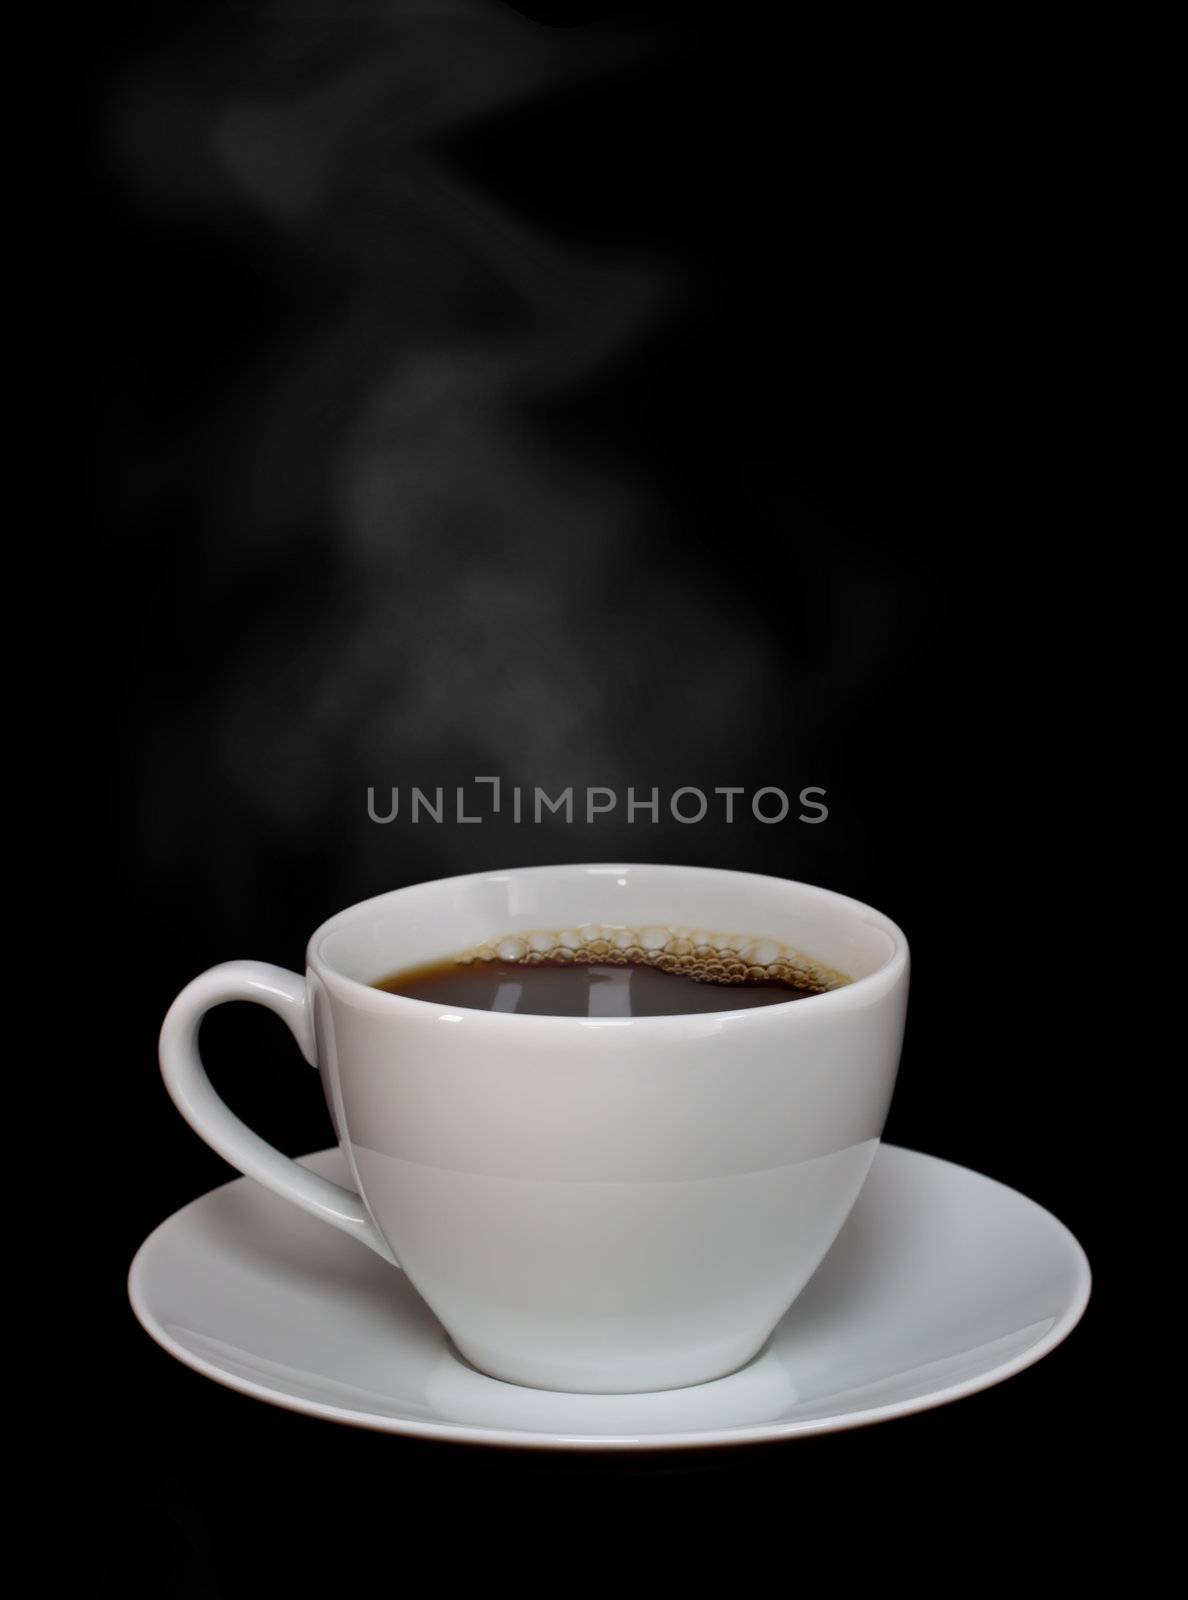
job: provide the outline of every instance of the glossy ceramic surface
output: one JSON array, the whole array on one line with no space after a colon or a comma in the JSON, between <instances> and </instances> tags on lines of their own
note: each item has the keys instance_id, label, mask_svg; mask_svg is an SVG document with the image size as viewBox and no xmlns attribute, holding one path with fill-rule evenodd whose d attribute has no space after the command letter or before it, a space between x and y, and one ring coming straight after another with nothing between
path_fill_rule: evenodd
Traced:
<instances>
[{"instance_id":1,"label":"glossy ceramic surface","mask_svg":"<svg viewBox=\"0 0 1188 1600\"><path fill-rule=\"evenodd\" d=\"M162 1073L180 1111L217 1151L244 1173L400 1266L473 1366L507 1381L556 1390L620 1393L686 1386L728 1374L750 1361L817 1268L858 1196L878 1146L898 1070L908 990L908 943L894 923L869 906L816 886L741 872L654 865L564 865L468 875L404 888L339 913L310 938L305 976L257 962L233 961L195 978L170 1009L161 1034ZM454 955L489 939L586 926L699 929L694 944L737 935L744 946L780 941L853 980L807 999L753 1009L670 1016L580 1018L498 1013L412 999L369 986L398 967ZM210 1006L250 998L283 1016L308 1061L318 1066L349 1169L342 1185L304 1171L237 1119L211 1089L197 1049L198 1024Z\"/></svg>"},{"instance_id":2,"label":"glossy ceramic surface","mask_svg":"<svg viewBox=\"0 0 1188 1600\"><path fill-rule=\"evenodd\" d=\"M522 1387L482 1375L458 1355L440 1324L405 1278L369 1250L247 1180L237 1179L180 1210L149 1237L134 1259L129 1284L133 1308L148 1332L180 1361L235 1390L296 1411L381 1431L482 1444L580 1450L719 1446L825 1433L921 1411L994 1385L1038 1360L1065 1339L1084 1311L1091 1285L1087 1261L1075 1238L1052 1214L998 1182L929 1156L882 1144L861 1195L827 1258L756 1357L734 1374L690 1388L621 1395L569 1394ZM305 1158L306 1167L332 1182L348 1181L347 1163L337 1149Z\"/></svg>"}]
</instances>

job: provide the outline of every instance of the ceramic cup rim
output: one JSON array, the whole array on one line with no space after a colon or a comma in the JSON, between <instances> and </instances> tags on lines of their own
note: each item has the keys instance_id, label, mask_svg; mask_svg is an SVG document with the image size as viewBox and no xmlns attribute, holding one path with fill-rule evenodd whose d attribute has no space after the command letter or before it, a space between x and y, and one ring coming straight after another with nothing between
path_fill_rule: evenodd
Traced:
<instances>
[{"instance_id":1,"label":"ceramic cup rim","mask_svg":"<svg viewBox=\"0 0 1188 1600\"><path fill-rule=\"evenodd\" d=\"M450 1014L498 1028L560 1028L567 1031L625 1027L657 1033L686 1031L692 1023L720 1026L780 1022L792 1015L820 1018L827 1008L850 1010L885 994L901 978L910 958L907 939L896 923L874 907L839 892L799 880L730 869L665 863L568 862L544 865L481 870L404 885L348 906L323 921L310 937L306 950L306 965L327 987L366 1009L392 1018ZM566 1017L532 1013L503 1013L420 999L380 990L337 969L322 950L328 938L359 917L374 913L380 906L430 886L457 891L467 884L562 873L610 874L667 874L773 885L811 898L886 934L892 947L878 967L838 988L794 1000L746 1009L622 1018Z\"/></svg>"}]
</instances>

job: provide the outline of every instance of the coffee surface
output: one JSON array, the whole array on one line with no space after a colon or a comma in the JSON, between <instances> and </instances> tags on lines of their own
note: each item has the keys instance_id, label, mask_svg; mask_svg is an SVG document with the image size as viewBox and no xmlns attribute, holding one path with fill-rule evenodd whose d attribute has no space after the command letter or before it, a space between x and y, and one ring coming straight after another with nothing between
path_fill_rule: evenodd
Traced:
<instances>
[{"instance_id":1,"label":"coffee surface","mask_svg":"<svg viewBox=\"0 0 1188 1600\"><path fill-rule=\"evenodd\" d=\"M396 972L373 983L377 989L438 1004L494 1012L593 1018L667 1016L753 1008L799 1000L846 984L849 978L776 941L666 927L612 928L590 925L581 929L507 936L452 957Z\"/></svg>"},{"instance_id":2,"label":"coffee surface","mask_svg":"<svg viewBox=\"0 0 1188 1600\"><path fill-rule=\"evenodd\" d=\"M464 964L453 959L397 973L375 983L374 988L440 1004L497 1012L591 1018L657 1016L744 1009L802 999L816 991L773 979L728 984L696 979L647 965L542 961L534 964L494 960Z\"/></svg>"}]
</instances>

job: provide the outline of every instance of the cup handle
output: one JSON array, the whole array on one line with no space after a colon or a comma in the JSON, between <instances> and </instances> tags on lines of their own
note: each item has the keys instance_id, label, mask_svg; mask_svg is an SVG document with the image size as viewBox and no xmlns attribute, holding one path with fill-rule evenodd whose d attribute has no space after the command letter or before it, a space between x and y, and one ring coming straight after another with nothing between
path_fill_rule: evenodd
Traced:
<instances>
[{"instance_id":1,"label":"cup handle","mask_svg":"<svg viewBox=\"0 0 1188 1600\"><path fill-rule=\"evenodd\" d=\"M366 1244L392 1265L398 1265L358 1194L312 1172L264 1141L227 1107L211 1086L198 1049L198 1030L203 1017L214 1006L243 999L265 1005L284 1019L308 1062L316 1066L316 1046L306 978L281 967L254 961L232 961L215 966L197 977L182 990L167 1012L160 1035L159 1054L163 1078L175 1105L194 1130L231 1165L279 1195Z\"/></svg>"}]
</instances>

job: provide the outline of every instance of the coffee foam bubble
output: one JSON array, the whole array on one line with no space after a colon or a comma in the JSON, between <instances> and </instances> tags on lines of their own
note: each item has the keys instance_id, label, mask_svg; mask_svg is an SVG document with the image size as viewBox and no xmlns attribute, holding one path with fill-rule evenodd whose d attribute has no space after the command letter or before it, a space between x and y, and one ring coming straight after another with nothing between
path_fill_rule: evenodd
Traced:
<instances>
[{"instance_id":1,"label":"coffee foam bubble","mask_svg":"<svg viewBox=\"0 0 1188 1600\"><path fill-rule=\"evenodd\" d=\"M633 927L595 925L511 934L484 942L456 958L461 964L498 960L520 964L599 964L648 966L703 982L720 984L779 983L816 993L842 987L852 979L778 940L669 925L650 924Z\"/></svg>"}]
</instances>

